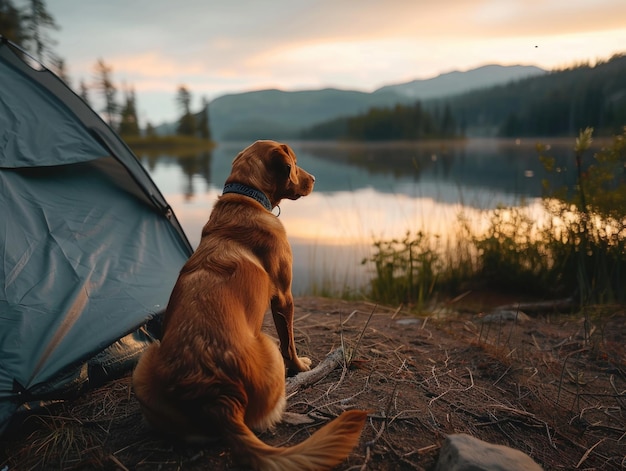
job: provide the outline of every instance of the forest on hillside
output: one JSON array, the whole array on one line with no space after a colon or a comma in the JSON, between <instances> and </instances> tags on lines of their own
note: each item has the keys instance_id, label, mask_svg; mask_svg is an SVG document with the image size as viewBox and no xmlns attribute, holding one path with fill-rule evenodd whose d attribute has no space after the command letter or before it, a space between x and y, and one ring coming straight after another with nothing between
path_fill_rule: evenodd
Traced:
<instances>
[{"instance_id":1,"label":"forest on hillside","mask_svg":"<svg viewBox=\"0 0 626 471\"><path fill-rule=\"evenodd\" d=\"M453 115L465 133L480 131L493 133L503 137L545 136L574 136L582 129L593 127L596 135L612 135L620 132L626 123L626 55L616 55L608 60L591 65L586 64L484 90L462 95L449 100Z\"/></svg>"},{"instance_id":2,"label":"forest on hillside","mask_svg":"<svg viewBox=\"0 0 626 471\"><path fill-rule=\"evenodd\" d=\"M352 117L341 117L327 122L321 123L302 133L303 139L344 139L374 141L436 139L457 137L457 127L449 106L445 105L441 114L438 109L428 110L418 101L411 105L397 104L393 107L375 107L362 114Z\"/></svg>"},{"instance_id":3,"label":"forest on hillside","mask_svg":"<svg viewBox=\"0 0 626 471\"><path fill-rule=\"evenodd\" d=\"M608 60L599 62L594 65L585 64L539 76L528 78L502 85L435 100L417 101L410 105L399 104L392 107L378 107L354 116L346 116L319 123L303 131L301 137L309 139L383 140L445 138L467 136L500 137L551 136L575 136L581 128L593 127L597 136L618 134L626 123L626 55L616 55Z\"/></svg>"}]
</instances>

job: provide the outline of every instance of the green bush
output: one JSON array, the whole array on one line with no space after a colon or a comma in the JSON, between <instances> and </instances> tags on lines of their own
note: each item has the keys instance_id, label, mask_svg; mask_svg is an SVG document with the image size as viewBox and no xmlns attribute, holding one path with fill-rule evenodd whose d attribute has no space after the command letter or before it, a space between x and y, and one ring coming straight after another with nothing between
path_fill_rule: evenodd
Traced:
<instances>
[{"instance_id":1,"label":"green bush","mask_svg":"<svg viewBox=\"0 0 626 471\"><path fill-rule=\"evenodd\" d=\"M615 136L611 144L594 154L592 164L584 168L583 159L591 144L593 130L589 128L580 133L574 149L577 177L575 187L551 188L545 181L543 203L548 217L546 221L535 221L519 207L501 207L491 212L488 229L482 234L473 234L467 222L460 217L455 246L448 244L442 248L440 236L419 232L412 236L409 232L402 240L374 241L374 256L362 262L374 264L374 274L370 286L370 296L380 302L390 304L404 303L420 307L435 294L445 292L452 294L462 286L479 283L494 289L545 296L578 295L581 304L626 302L626 133ZM547 172L555 172L554 160L546 154L546 148L539 145L540 158Z\"/></svg>"},{"instance_id":2,"label":"green bush","mask_svg":"<svg viewBox=\"0 0 626 471\"><path fill-rule=\"evenodd\" d=\"M552 267L553 263L551 255L543 240L538 237L536 223L519 208L508 208L500 207L493 211L490 220L490 224L485 235L474 236L471 242L475 245L477 252L477 270L473 275L473 279L479 279L492 288L508 291L521 291L534 294L544 292L549 285L554 286L555 282L552 278Z\"/></svg>"},{"instance_id":3,"label":"green bush","mask_svg":"<svg viewBox=\"0 0 626 471\"><path fill-rule=\"evenodd\" d=\"M587 128L579 134L574 151L577 173L575 188L552 188L544 182L545 191L544 202L554 224L545 230L543 236L547 242L555 263L555 269L561 273L563 285L579 294L581 304L623 302L626 298L626 127L623 133L614 137L611 144L595 153L591 165L585 168L582 163L584 154L591 146L593 129ZM541 158L547 171L554 172L553 159L545 155L545 148L540 148Z\"/></svg>"},{"instance_id":4,"label":"green bush","mask_svg":"<svg viewBox=\"0 0 626 471\"><path fill-rule=\"evenodd\" d=\"M379 240L374 242L375 254L361 262L365 264L372 264L374 268L374 275L370 283L370 296L377 301L387 304L405 304L419 309L439 291L453 292L459 288L461 283L474 272L472 254L464 239L458 239L458 246L451 246L449 241L443 249L441 236L427 234L421 231L414 234L407 232L404 238L387 241ZM460 232L467 227L460 223Z\"/></svg>"}]
</instances>

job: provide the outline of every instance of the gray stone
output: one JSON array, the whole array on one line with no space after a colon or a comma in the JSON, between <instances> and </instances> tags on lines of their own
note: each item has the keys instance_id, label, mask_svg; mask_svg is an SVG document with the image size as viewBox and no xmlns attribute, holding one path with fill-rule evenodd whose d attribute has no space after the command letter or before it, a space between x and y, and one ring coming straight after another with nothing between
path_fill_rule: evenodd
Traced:
<instances>
[{"instance_id":1,"label":"gray stone","mask_svg":"<svg viewBox=\"0 0 626 471\"><path fill-rule=\"evenodd\" d=\"M505 446L491 444L465 434L448 435L441 449L435 471L542 471L541 467L527 455L520 451Z\"/></svg>"},{"instance_id":2,"label":"gray stone","mask_svg":"<svg viewBox=\"0 0 626 471\"><path fill-rule=\"evenodd\" d=\"M521 323L526 322L530 320L529 316L523 312L518 310L508 310L498 309L485 316L479 321L485 323L494 323L508 321L513 321Z\"/></svg>"},{"instance_id":3,"label":"gray stone","mask_svg":"<svg viewBox=\"0 0 626 471\"><path fill-rule=\"evenodd\" d=\"M395 322L400 325L405 325L420 324L422 321L418 319L414 318L403 318L405 319L400 319Z\"/></svg>"}]
</instances>

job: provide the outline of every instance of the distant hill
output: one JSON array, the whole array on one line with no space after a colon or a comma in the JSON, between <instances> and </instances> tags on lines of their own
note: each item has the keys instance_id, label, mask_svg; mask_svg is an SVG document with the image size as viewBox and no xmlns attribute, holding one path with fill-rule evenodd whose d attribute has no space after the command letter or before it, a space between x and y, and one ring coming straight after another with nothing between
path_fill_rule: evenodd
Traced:
<instances>
[{"instance_id":1,"label":"distant hill","mask_svg":"<svg viewBox=\"0 0 626 471\"><path fill-rule=\"evenodd\" d=\"M327 89L303 91L264 90L221 96L211 102L209 108L212 136L218 140L250 140L262 138L287 139L299 137L302 130L321 122L364 112L372 107L392 106L398 103L412 103L418 100L434 99L501 84L545 73L541 68L527 66L497 66L493 65L464 72L450 72L431 79L413 81L403 84L390 85L370 93L351 90ZM163 126L159 131L168 128Z\"/></svg>"},{"instance_id":2,"label":"distant hill","mask_svg":"<svg viewBox=\"0 0 626 471\"><path fill-rule=\"evenodd\" d=\"M359 140L428 139L428 131L436 137L438 133L448 136L487 137L555 137L576 136L581 129L592 127L596 136L609 136L620 132L626 124L626 55L617 54L606 61L599 61L594 65L585 64L528 77L443 97L424 99L420 97L419 106L424 112L422 118L412 122L407 118L402 106L380 108L348 117L335 118L312 126L302 132L306 139L330 140L335 139ZM446 132L436 128L445 124ZM385 87L386 94L394 89ZM417 137L410 137L411 133L417 133Z\"/></svg>"},{"instance_id":3,"label":"distant hill","mask_svg":"<svg viewBox=\"0 0 626 471\"><path fill-rule=\"evenodd\" d=\"M266 90L222 96L212 101L209 106L211 132L216 140L246 140L264 138L286 139L298 137L302 129L306 128L315 123L343 115L349 115L364 111L374 106L383 106L398 101L398 96L392 92L384 92L376 94L348 90L325 89L321 90L301 91L290 92L277 90Z\"/></svg>"},{"instance_id":4,"label":"distant hill","mask_svg":"<svg viewBox=\"0 0 626 471\"><path fill-rule=\"evenodd\" d=\"M427 101L424 105L430 108L449 104L452 115L461 126L464 134L468 136L536 137L541 136L576 136L581 128L593 127L596 135L610 135L620 131L626 123L626 54L617 54L605 61L598 61L594 66L585 64L499 85L454 96L452 99Z\"/></svg>"},{"instance_id":5,"label":"distant hill","mask_svg":"<svg viewBox=\"0 0 626 471\"><path fill-rule=\"evenodd\" d=\"M546 70L533 66L523 66L519 65L513 66L487 65L464 72L456 71L442 74L434 78L422 80L416 80L406 83L384 86L373 93L394 92L405 97L422 100L465 93L470 91L499 85L526 78L545 74Z\"/></svg>"}]
</instances>

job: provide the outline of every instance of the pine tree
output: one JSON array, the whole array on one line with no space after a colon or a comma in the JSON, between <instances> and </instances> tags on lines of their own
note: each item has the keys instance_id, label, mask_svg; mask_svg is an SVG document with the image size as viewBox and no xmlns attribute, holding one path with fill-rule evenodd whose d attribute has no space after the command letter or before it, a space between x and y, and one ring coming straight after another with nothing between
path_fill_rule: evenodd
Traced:
<instances>
[{"instance_id":1,"label":"pine tree","mask_svg":"<svg viewBox=\"0 0 626 471\"><path fill-rule=\"evenodd\" d=\"M198 123L198 132L199 136L203 139L210 140L211 138L210 126L209 115L209 109L208 100L203 96L202 103L202 109L199 116Z\"/></svg>"},{"instance_id":2,"label":"pine tree","mask_svg":"<svg viewBox=\"0 0 626 471\"><path fill-rule=\"evenodd\" d=\"M46 29L51 29L58 30L59 28L54 19L48 12L46 8L43 0L30 0L27 12L23 16L23 24L26 34L26 39L29 46L29 50L33 51L38 61L43 63L47 55L53 62L58 60L51 48L55 43L46 32Z\"/></svg>"},{"instance_id":3,"label":"pine tree","mask_svg":"<svg viewBox=\"0 0 626 471\"><path fill-rule=\"evenodd\" d=\"M23 27L22 21L22 17L18 9L12 4L11 0L0 0L0 32L5 38L12 41L18 45L25 47L24 41L25 42L27 34Z\"/></svg>"},{"instance_id":4,"label":"pine tree","mask_svg":"<svg viewBox=\"0 0 626 471\"><path fill-rule=\"evenodd\" d=\"M71 87L71 80L67 71L65 60L55 55L51 60L51 67L52 71L64 81L67 85Z\"/></svg>"},{"instance_id":5,"label":"pine tree","mask_svg":"<svg viewBox=\"0 0 626 471\"><path fill-rule=\"evenodd\" d=\"M440 130L442 137L454 137L456 130L456 124L453 116L451 111L450 104L446 103L444 110L443 116L441 120Z\"/></svg>"},{"instance_id":6,"label":"pine tree","mask_svg":"<svg viewBox=\"0 0 626 471\"><path fill-rule=\"evenodd\" d=\"M150 122L147 122L146 124L145 133L146 137L152 137L156 136L156 131L153 126Z\"/></svg>"},{"instance_id":7,"label":"pine tree","mask_svg":"<svg viewBox=\"0 0 626 471\"><path fill-rule=\"evenodd\" d=\"M126 92L125 103L121 110L120 117L119 133L123 136L139 136L140 132L137 114L136 111L136 101L134 89L131 89Z\"/></svg>"},{"instance_id":8,"label":"pine tree","mask_svg":"<svg viewBox=\"0 0 626 471\"><path fill-rule=\"evenodd\" d=\"M178 105L181 110L181 114L184 115L190 113L191 94L185 85L180 85L177 92L176 100Z\"/></svg>"},{"instance_id":9,"label":"pine tree","mask_svg":"<svg viewBox=\"0 0 626 471\"><path fill-rule=\"evenodd\" d=\"M115 98L117 91L111 79L112 68L105 63L102 59L99 59L95 67L96 75L96 89L102 94L105 104L102 110L105 114L108 124L112 127L114 127L115 116L117 115L119 108Z\"/></svg>"},{"instance_id":10,"label":"pine tree","mask_svg":"<svg viewBox=\"0 0 626 471\"><path fill-rule=\"evenodd\" d=\"M90 107L91 105L89 97L89 93L88 88L84 80L80 81L79 95Z\"/></svg>"},{"instance_id":11,"label":"pine tree","mask_svg":"<svg viewBox=\"0 0 626 471\"><path fill-rule=\"evenodd\" d=\"M195 136L197 127L195 116L190 112L191 94L187 88L183 85L181 85L178 90L176 99L178 104L182 111L182 115L179 121L177 131L178 135Z\"/></svg>"}]
</instances>

